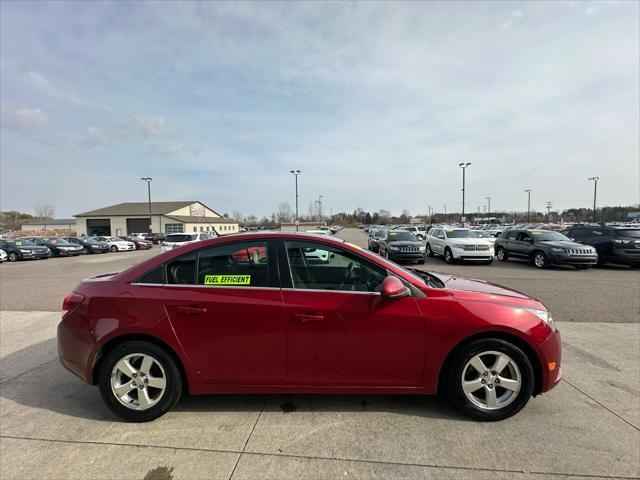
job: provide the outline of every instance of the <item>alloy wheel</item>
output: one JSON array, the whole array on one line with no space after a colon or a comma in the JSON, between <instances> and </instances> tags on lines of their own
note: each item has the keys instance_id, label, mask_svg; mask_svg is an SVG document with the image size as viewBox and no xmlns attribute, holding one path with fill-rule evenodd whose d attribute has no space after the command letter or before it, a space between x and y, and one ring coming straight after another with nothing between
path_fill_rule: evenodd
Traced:
<instances>
[{"instance_id":1,"label":"alloy wheel","mask_svg":"<svg viewBox=\"0 0 640 480\"><path fill-rule=\"evenodd\" d=\"M497 256L500 261L503 261L505 257L505 254L504 249L500 248L499 250L498 248Z\"/></svg>"},{"instance_id":2,"label":"alloy wheel","mask_svg":"<svg viewBox=\"0 0 640 480\"><path fill-rule=\"evenodd\" d=\"M165 393L167 386L167 378L164 368L158 360L149 354L141 353L133 353L125 356L118 361L113 368L111 375L111 392L120 403L129 409L142 411L150 408L158 403Z\"/></svg>"},{"instance_id":3,"label":"alloy wheel","mask_svg":"<svg viewBox=\"0 0 640 480\"><path fill-rule=\"evenodd\" d=\"M486 351L472 357L463 369L461 379L462 390L469 401L479 408L485 410L498 410L511 404L517 397L522 385L522 379L520 370L512 358L503 352L493 351Z\"/></svg>"},{"instance_id":4,"label":"alloy wheel","mask_svg":"<svg viewBox=\"0 0 640 480\"><path fill-rule=\"evenodd\" d=\"M537 253L534 258L534 263L537 268L544 268L546 262L545 259L544 255L541 253Z\"/></svg>"}]
</instances>

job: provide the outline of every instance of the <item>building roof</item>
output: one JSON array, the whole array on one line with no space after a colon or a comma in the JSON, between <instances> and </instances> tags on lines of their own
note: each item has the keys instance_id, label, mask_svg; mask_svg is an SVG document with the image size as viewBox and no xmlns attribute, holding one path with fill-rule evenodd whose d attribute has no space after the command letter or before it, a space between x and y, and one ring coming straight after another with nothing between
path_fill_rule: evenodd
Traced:
<instances>
[{"instance_id":1,"label":"building roof","mask_svg":"<svg viewBox=\"0 0 640 480\"><path fill-rule=\"evenodd\" d=\"M224 217L207 217L191 216L187 216L167 215L167 218L175 219L181 222L188 223L218 224L223 223L227 223L236 224L238 221Z\"/></svg>"},{"instance_id":2,"label":"building roof","mask_svg":"<svg viewBox=\"0 0 640 480\"><path fill-rule=\"evenodd\" d=\"M76 223L76 219L49 219L47 220L33 220L28 223L21 224L23 226L40 225L67 225Z\"/></svg>"},{"instance_id":3,"label":"building roof","mask_svg":"<svg viewBox=\"0 0 640 480\"><path fill-rule=\"evenodd\" d=\"M115 216L138 215L148 215L149 209L149 202L126 202L107 207L86 212L74 215L75 217L98 216ZM184 207L197 203L202 203L197 201L179 201L177 202L151 202L151 213L154 215L164 215Z\"/></svg>"}]
</instances>

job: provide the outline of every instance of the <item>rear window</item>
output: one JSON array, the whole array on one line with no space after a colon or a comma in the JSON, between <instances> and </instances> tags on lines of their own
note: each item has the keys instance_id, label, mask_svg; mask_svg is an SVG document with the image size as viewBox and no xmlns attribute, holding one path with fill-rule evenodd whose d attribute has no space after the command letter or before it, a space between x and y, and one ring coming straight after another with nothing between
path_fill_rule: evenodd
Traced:
<instances>
[{"instance_id":1,"label":"rear window","mask_svg":"<svg viewBox=\"0 0 640 480\"><path fill-rule=\"evenodd\" d=\"M640 238L640 229L621 229L617 230L617 236L631 238Z\"/></svg>"},{"instance_id":2,"label":"rear window","mask_svg":"<svg viewBox=\"0 0 640 480\"><path fill-rule=\"evenodd\" d=\"M170 234L172 235L167 235L165 239L166 242L189 242L194 240L196 235L188 234Z\"/></svg>"}]
</instances>

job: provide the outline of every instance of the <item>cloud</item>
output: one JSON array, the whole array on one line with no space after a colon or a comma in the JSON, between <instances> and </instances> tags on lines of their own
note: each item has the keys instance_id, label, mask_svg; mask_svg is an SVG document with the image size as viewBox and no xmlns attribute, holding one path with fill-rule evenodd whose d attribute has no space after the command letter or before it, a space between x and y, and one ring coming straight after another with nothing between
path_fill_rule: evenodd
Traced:
<instances>
[{"instance_id":1,"label":"cloud","mask_svg":"<svg viewBox=\"0 0 640 480\"><path fill-rule=\"evenodd\" d=\"M597 10L594 6L590 6L583 12L587 15L592 15L598 12L598 8Z\"/></svg>"},{"instance_id":2,"label":"cloud","mask_svg":"<svg viewBox=\"0 0 640 480\"><path fill-rule=\"evenodd\" d=\"M166 134L170 131L168 123L164 118L158 117L152 117L136 116L134 119L134 129L150 137L158 137Z\"/></svg>"},{"instance_id":3,"label":"cloud","mask_svg":"<svg viewBox=\"0 0 640 480\"><path fill-rule=\"evenodd\" d=\"M501 24L501 28L504 30L511 28L513 25L521 21L524 16L524 13L520 10L515 10L510 13L510 18L505 21Z\"/></svg>"},{"instance_id":4,"label":"cloud","mask_svg":"<svg viewBox=\"0 0 640 480\"><path fill-rule=\"evenodd\" d=\"M167 120L161 117L151 117L139 115L131 118L100 127L92 126L87 128L84 138L80 141L80 145L87 147L95 147L110 144L119 141L136 141L142 138L150 139L168 137L173 132ZM176 151L161 151L162 154L168 154L175 155L179 153L177 146L173 145L167 148L172 148Z\"/></svg>"},{"instance_id":5,"label":"cloud","mask_svg":"<svg viewBox=\"0 0 640 480\"><path fill-rule=\"evenodd\" d=\"M85 139L80 144L87 146L98 146L106 144L109 142L106 132L96 127L91 126L87 129Z\"/></svg>"},{"instance_id":6,"label":"cloud","mask_svg":"<svg viewBox=\"0 0 640 480\"><path fill-rule=\"evenodd\" d=\"M2 107L0 110L0 128L10 130L23 135L43 144L52 145L60 144L60 139L53 136L44 130L44 126L49 122L49 115L39 108L10 108Z\"/></svg>"}]
</instances>

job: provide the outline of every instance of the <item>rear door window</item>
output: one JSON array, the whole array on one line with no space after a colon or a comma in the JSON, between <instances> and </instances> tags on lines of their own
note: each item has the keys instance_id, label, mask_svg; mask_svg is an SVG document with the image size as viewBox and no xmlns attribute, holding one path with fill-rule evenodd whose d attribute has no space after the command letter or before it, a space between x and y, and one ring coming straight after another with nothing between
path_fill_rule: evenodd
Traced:
<instances>
[{"instance_id":1,"label":"rear door window","mask_svg":"<svg viewBox=\"0 0 640 480\"><path fill-rule=\"evenodd\" d=\"M206 249L200 251L198 263L197 284L212 287L230 287L234 286L251 287L271 287L271 281L269 271L269 255L267 242L262 242L246 242L217 246Z\"/></svg>"}]
</instances>

